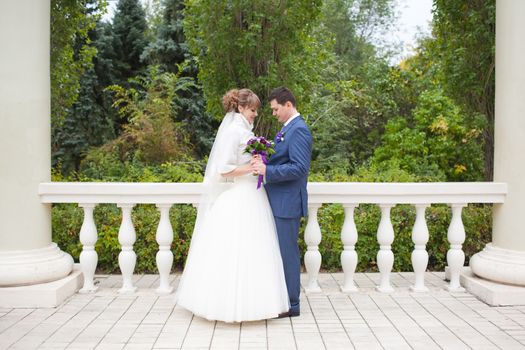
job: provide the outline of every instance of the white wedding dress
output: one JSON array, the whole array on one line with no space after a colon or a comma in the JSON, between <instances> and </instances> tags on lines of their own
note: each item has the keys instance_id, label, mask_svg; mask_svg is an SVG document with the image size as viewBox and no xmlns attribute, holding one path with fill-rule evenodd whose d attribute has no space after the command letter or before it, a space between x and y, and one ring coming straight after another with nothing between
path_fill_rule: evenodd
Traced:
<instances>
[{"instance_id":1,"label":"white wedding dress","mask_svg":"<svg viewBox=\"0 0 525 350\"><path fill-rule=\"evenodd\" d=\"M206 319L228 322L251 321L272 318L289 309L289 302L277 235L273 215L264 188L257 189L257 176L249 175L233 178L233 183L225 184L218 174L228 172L243 164L249 163L251 156L243 152L249 139L253 136L252 127L242 115L237 113L228 113L219 130L210 157L206 171L204 200L200 203L198 216L183 274L177 292L177 304Z\"/></svg>"}]
</instances>

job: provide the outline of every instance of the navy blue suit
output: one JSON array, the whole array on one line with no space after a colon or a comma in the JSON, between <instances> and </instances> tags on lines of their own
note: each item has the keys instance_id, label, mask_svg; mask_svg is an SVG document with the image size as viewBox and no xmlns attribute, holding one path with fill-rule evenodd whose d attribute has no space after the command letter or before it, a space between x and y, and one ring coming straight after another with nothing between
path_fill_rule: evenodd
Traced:
<instances>
[{"instance_id":1,"label":"navy blue suit","mask_svg":"<svg viewBox=\"0 0 525 350\"><path fill-rule=\"evenodd\" d=\"M265 186L275 220L291 308L290 312L299 314L299 307L301 259L297 240L301 217L307 216L308 205L307 180L311 160L312 142L312 137L304 120L299 116L294 119L280 131L284 134L281 141L276 141L275 152L270 158L266 167Z\"/></svg>"}]
</instances>

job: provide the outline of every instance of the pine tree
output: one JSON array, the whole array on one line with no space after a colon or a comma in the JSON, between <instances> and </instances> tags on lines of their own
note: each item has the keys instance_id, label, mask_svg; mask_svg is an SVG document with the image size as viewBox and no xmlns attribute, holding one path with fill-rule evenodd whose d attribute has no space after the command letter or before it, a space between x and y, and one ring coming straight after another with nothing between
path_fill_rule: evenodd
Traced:
<instances>
[{"instance_id":1,"label":"pine tree","mask_svg":"<svg viewBox=\"0 0 525 350\"><path fill-rule=\"evenodd\" d=\"M101 145L116 137L119 126L116 122L118 118L116 110L111 106L112 100L110 93L104 90L113 80L111 55L112 57L112 45L111 24L98 21L95 30L90 31L89 35L90 39L95 45L97 53L93 60L93 66L82 75L77 99L68 112L62 124L54 130L52 160L54 167L60 162L61 172L65 174L78 170L85 153L91 148Z\"/></svg>"},{"instance_id":2,"label":"pine tree","mask_svg":"<svg viewBox=\"0 0 525 350\"><path fill-rule=\"evenodd\" d=\"M113 34L113 65L112 74L114 79L112 83L124 86L129 86L128 79L144 73L145 65L141 60L141 56L147 44L147 40L145 34L147 30L147 24L144 10L138 0L120 0L113 20L112 32Z\"/></svg>"},{"instance_id":3,"label":"pine tree","mask_svg":"<svg viewBox=\"0 0 525 350\"><path fill-rule=\"evenodd\" d=\"M181 79L177 80L179 84L186 84L186 88L180 89L174 99L174 107L179 111L174 117L175 122L183 122L195 148L198 157L202 157L209 153L217 123L206 111L206 103L204 99L202 90L198 85L197 80L198 70L195 58L189 50L183 30L184 12L184 0L164 0L163 5L164 11L162 21L158 27L156 39L149 44L144 51L142 59L150 65L158 65L162 71L176 73L182 70Z\"/></svg>"},{"instance_id":4,"label":"pine tree","mask_svg":"<svg viewBox=\"0 0 525 350\"><path fill-rule=\"evenodd\" d=\"M182 0L166 0L163 4L164 12L162 21L157 30L157 38L147 46L143 52L142 59L151 64L155 64L160 66L162 70L174 73L178 72L177 66L188 60L193 61L193 57L189 52L186 42L183 30L183 13L184 5ZM196 74L195 64L190 64L195 71ZM187 74L192 72L184 72Z\"/></svg>"},{"instance_id":5,"label":"pine tree","mask_svg":"<svg viewBox=\"0 0 525 350\"><path fill-rule=\"evenodd\" d=\"M90 148L101 145L115 137L114 133L113 124L109 114L105 111L104 106L102 93L95 70L91 68L81 78L79 97L72 107L63 123L57 131L56 140L58 147L53 154L53 161L55 166L60 160L62 173L66 174L73 170L78 170L82 159L84 155Z\"/></svg>"}]
</instances>

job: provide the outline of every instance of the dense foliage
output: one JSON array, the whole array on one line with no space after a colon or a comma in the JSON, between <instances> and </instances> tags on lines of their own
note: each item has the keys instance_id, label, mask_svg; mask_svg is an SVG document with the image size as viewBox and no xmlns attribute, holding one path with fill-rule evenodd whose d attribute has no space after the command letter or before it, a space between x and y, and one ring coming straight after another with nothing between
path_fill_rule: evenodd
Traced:
<instances>
[{"instance_id":1,"label":"dense foliage","mask_svg":"<svg viewBox=\"0 0 525 350\"><path fill-rule=\"evenodd\" d=\"M427 42L429 54L436 62L439 67L440 80L450 97L465 110L463 116L466 120L482 118L486 121L483 128L484 172L484 179L488 181L492 180L494 148L494 114L495 72L495 13L496 7L495 0L481 1L456 1L434 0L433 29L434 39Z\"/></svg>"},{"instance_id":2,"label":"dense foliage","mask_svg":"<svg viewBox=\"0 0 525 350\"><path fill-rule=\"evenodd\" d=\"M80 80L83 73L92 66L92 60L97 52L92 43L89 34L94 28L106 6L104 0L84 0L80 1L62 0L51 0L51 40L50 44L51 56L51 108L52 124L57 125L62 122L69 109L78 97Z\"/></svg>"},{"instance_id":3,"label":"dense foliage","mask_svg":"<svg viewBox=\"0 0 525 350\"><path fill-rule=\"evenodd\" d=\"M195 155L200 158L204 157L210 150L213 140L214 132L219 123L206 110L206 104L201 87L196 82L198 73L197 58L190 53L183 27L184 17L184 2L180 0L168 0L163 3L164 11L156 31L156 36L143 51L141 58L150 65L157 65L162 72L178 73L187 80L190 78L196 84L188 85L186 89L178 91L174 98L174 107L178 109L177 113L173 116L175 120L181 122L186 130L194 147Z\"/></svg>"},{"instance_id":4,"label":"dense foliage","mask_svg":"<svg viewBox=\"0 0 525 350\"><path fill-rule=\"evenodd\" d=\"M186 2L185 31L188 37L188 44L199 61L199 77L208 106L208 110L215 116L222 117L221 98L227 90L237 87L246 87L252 89L264 102L273 87L285 85L291 88L298 96L302 105L308 105L316 84L320 79L323 57L323 51L315 40L313 34L322 3L320 0L308 1L301 0L297 1L258 0L242 1L219 0L191 0ZM262 117L257 120L259 133L267 134L271 128L271 119Z\"/></svg>"},{"instance_id":5,"label":"dense foliage","mask_svg":"<svg viewBox=\"0 0 525 350\"><path fill-rule=\"evenodd\" d=\"M167 0L153 2L154 8L145 10L138 0L119 0L112 23L99 20L106 4L101 0L82 1L52 0L52 38L51 42L54 181L77 181L199 182L222 112L219 99L229 88L249 87L263 99L255 133L272 138L278 127L264 101L273 87L287 84L297 96L299 109L312 130L314 146L310 181L412 182L433 181L476 181L492 179L494 92L494 42L495 0L454 2L434 0L432 34L421 38L413 55L394 65L389 58L394 49L379 38L396 24L395 0L321 0L288 2L269 0ZM98 205L94 213L98 231L99 268L107 272L117 270L119 246L117 236L121 212L113 205ZM137 271L155 271L157 210L151 205L138 205L132 213L138 237L134 248L138 256ZM320 247L324 269L340 269L342 206L325 204L318 212L323 238ZM355 212L358 235L359 270L374 270L377 248L376 230L380 217L376 206L362 204ZM77 259L81 248L78 238L83 213L74 205L55 205L53 209L53 239ZM396 270L411 270L410 256L413 246L410 236L415 214L413 207L398 205L391 211L396 236L393 246ZM443 269L447 247L446 235L451 210L445 206L431 206L426 213L430 234L429 269ZM470 206L463 211L467 237L464 247L467 258L490 240L490 206ZM173 246L176 267L182 267L188 249L196 210L188 205L176 205L170 213L175 235Z\"/></svg>"}]
</instances>

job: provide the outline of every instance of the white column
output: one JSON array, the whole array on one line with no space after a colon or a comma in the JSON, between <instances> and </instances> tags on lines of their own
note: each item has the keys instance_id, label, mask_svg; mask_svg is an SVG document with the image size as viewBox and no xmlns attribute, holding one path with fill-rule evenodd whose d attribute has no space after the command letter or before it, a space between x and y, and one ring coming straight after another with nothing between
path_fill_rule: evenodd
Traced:
<instances>
[{"instance_id":1,"label":"white column","mask_svg":"<svg viewBox=\"0 0 525 350\"><path fill-rule=\"evenodd\" d=\"M378 291L386 293L392 292L394 291L390 284L390 276L394 260L394 256L391 249L391 245L394 239L394 232L390 217L390 210L393 206L393 204L380 204L381 212L381 218L377 233L377 237L380 248L377 254L377 262L381 278L380 285L376 287Z\"/></svg>"},{"instance_id":2,"label":"white column","mask_svg":"<svg viewBox=\"0 0 525 350\"><path fill-rule=\"evenodd\" d=\"M353 279L358 260L357 254L355 250L355 245L358 239L358 235L354 219L354 210L357 204L344 204L345 217L341 234L341 238L344 248L341 254L341 263L344 274L344 282L341 288L342 292L353 292L358 290Z\"/></svg>"},{"instance_id":3,"label":"white column","mask_svg":"<svg viewBox=\"0 0 525 350\"><path fill-rule=\"evenodd\" d=\"M465 262L465 255L462 249L462 245L465 239L465 229L462 220L462 209L466 204L451 204L452 212L452 218L448 229L447 236L451 248L447 252L447 261L450 271L450 283L448 287L448 291L465 291L460 285L460 274Z\"/></svg>"},{"instance_id":4,"label":"white column","mask_svg":"<svg viewBox=\"0 0 525 350\"><path fill-rule=\"evenodd\" d=\"M50 205L42 205L38 194L38 183L50 181L50 143L50 0L2 1L0 16L0 120L2 124L0 131L0 197L0 286L32 284L61 279L71 273L73 261L70 255L63 252L51 241L51 220Z\"/></svg>"},{"instance_id":5,"label":"white column","mask_svg":"<svg viewBox=\"0 0 525 350\"><path fill-rule=\"evenodd\" d=\"M159 272L160 281L159 286L156 291L161 294L170 294L174 288L169 285L169 274L170 274L173 262L173 255L171 251L171 244L173 240L173 230L169 218L169 211L172 205L173 204L158 204L156 205L159 210L161 215L156 234L156 239L159 246L159 250L156 255L156 261Z\"/></svg>"},{"instance_id":6,"label":"white column","mask_svg":"<svg viewBox=\"0 0 525 350\"><path fill-rule=\"evenodd\" d=\"M414 244L414 249L411 256L411 259L415 276L415 282L411 289L413 291L420 292L424 292L428 291L424 284L424 277L428 262L428 253L425 248L429 238L429 231L426 223L425 212L429 204L416 204L416 218L412 233L412 240Z\"/></svg>"},{"instance_id":7,"label":"white column","mask_svg":"<svg viewBox=\"0 0 525 350\"><path fill-rule=\"evenodd\" d=\"M123 282L121 289L119 289L119 293L130 293L135 292L137 288L133 286L132 277L136 262L136 254L133 249L133 245L136 240L136 235L131 216L131 212L134 204L118 204L117 206L122 209L122 220L118 235L118 239L121 246L121 251L118 258L120 270L122 274Z\"/></svg>"},{"instance_id":8,"label":"white column","mask_svg":"<svg viewBox=\"0 0 525 350\"><path fill-rule=\"evenodd\" d=\"M317 280L321 264L322 258L318 247L321 241L322 237L319 224L318 225L317 213L321 204L316 204L314 205L309 205L309 212L307 224L304 237L307 248L304 259L308 277L308 281L305 287L305 292L320 292L321 290Z\"/></svg>"},{"instance_id":9,"label":"white column","mask_svg":"<svg viewBox=\"0 0 525 350\"><path fill-rule=\"evenodd\" d=\"M84 218L79 235L83 248L79 258L82 272L84 276L84 283L82 289L78 292L85 293L94 292L99 288L94 285L94 276L98 260L98 256L95 247L98 236L95 223L93 217L93 211L96 205L97 204L79 204L79 207L82 207L84 211Z\"/></svg>"},{"instance_id":10,"label":"white column","mask_svg":"<svg viewBox=\"0 0 525 350\"><path fill-rule=\"evenodd\" d=\"M494 181L508 183L508 193L504 204L494 204L492 243L487 245L485 249L471 258L470 263L473 272L478 276L498 282L525 286L525 230L522 219L525 212L525 164L522 153L525 148L525 99L522 94L525 89L525 68L523 61L525 54L525 22L523 18L525 11L525 1L513 0L496 0L496 74L495 129Z\"/></svg>"}]
</instances>

